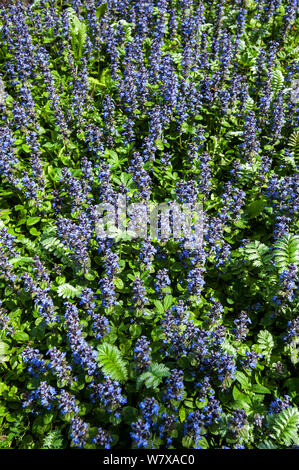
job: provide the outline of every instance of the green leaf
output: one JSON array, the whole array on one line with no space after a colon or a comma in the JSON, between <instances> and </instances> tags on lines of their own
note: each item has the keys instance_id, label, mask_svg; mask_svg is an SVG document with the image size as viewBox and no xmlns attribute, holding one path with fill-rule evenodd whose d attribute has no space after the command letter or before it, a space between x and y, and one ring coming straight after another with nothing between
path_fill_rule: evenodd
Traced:
<instances>
[{"instance_id":1,"label":"green leaf","mask_svg":"<svg viewBox=\"0 0 299 470\"><path fill-rule=\"evenodd\" d=\"M158 150L162 150L160 151L164 150L164 146L163 142L160 138L156 140L155 143L156 146Z\"/></svg>"},{"instance_id":2,"label":"green leaf","mask_svg":"<svg viewBox=\"0 0 299 470\"><path fill-rule=\"evenodd\" d=\"M84 21L80 21L76 14L75 10L70 6L67 10L69 18L71 37L72 48L75 56L78 61L81 57L83 52L83 46L87 35L86 31L87 29L86 25Z\"/></svg>"},{"instance_id":3,"label":"green leaf","mask_svg":"<svg viewBox=\"0 0 299 470\"><path fill-rule=\"evenodd\" d=\"M128 377L127 367L126 364L122 358L121 353L117 347L108 343L102 343L98 348L98 360L99 364L103 370L104 374L109 375L111 378L120 382L124 382L127 381Z\"/></svg>"},{"instance_id":4,"label":"green leaf","mask_svg":"<svg viewBox=\"0 0 299 470\"><path fill-rule=\"evenodd\" d=\"M275 262L280 271L280 272L288 269L288 265L292 264L299 265L299 235L287 234L282 237L282 238L278 240L274 247L275 248L274 253L275 258Z\"/></svg>"},{"instance_id":5,"label":"green leaf","mask_svg":"<svg viewBox=\"0 0 299 470\"><path fill-rule=\"evenodd\" d=\"M47 449L61 449L63 446L63 440L61 432L59 429L58 429L50 431L44 438L43 441L42 448Z\"/></svg>"},{"instance_id":6,"label":"green leaf","mask_svg":"<svg viewBox=\"0 0 299 470\"><path fill-rule=\"evenodd\" d=\"M244 389L246 389L250 388L250 384L247 376L243 373L239 371L236 371L235 376L236 380L241 384Z\"/></svg>"},{"instance_id":7,"label":"green leaf","mask_svg":"<svg viewBox=\"0 0 299 470\"><path fill-rule=\"evenodd\" d=\"M259 216L262 213L266 203L266 201L262 199L261 199L254 201L250 204L249 205L247 209L248 209L249 215L251 218L255 218Z\"/></svg>"},{"instance_id":8,"label":"green leaf","mask_svg":"<svg viewBox=\"0 0 299 470\"><path fill-rule=\"evenodd\" d=\"M186 418L186 414L187 414L185 409L184 407L180 407L179 412L179 414L180 422L184 422Z\"/></svg>"},{"instance_id":9,"label":"green leaf","mask_svg":"<svg viewBox=\"0 0 299 470\"><path fill-rule=\"evenodd\" d=\"M259 348L264 356L266 356L266 358L270 359L272 351L274 346L274 342L272 334L267 330L261 330L258 335L257 339Z\"/></svg>"},{"instance_id":10,"label":"green leaf","mask_svg":"<svg viewBox=\"0 0 299 470\"><path fill-rule=\"evenodd\" d=\"M105 13L108 9L108 3L103 3L105 4L101 4L96 10L96 16L99 20L102 16L104 16Z\"/></svg>"},{"instance_id":11,"label":"green leaf","mask_svg":"<svg viewBox=\"0 0 299 470\"><path fill-rule=\"evenodd\" d=\"M155 389L158 388L164 377L169 377L170 375L170 371L168 367L164 366L164 364L154 363L152 363L149 367L148 371L145 372L139 376L137 380L136 385L137 390L140 390L139 389L143 383L144 383L147 388L151 388Z\"/></svg>"},{"instance_id":12,"label":"green leaf","mask_svg":"<svg viewBox=\"0 0 299 470\"><path fill-rule=\"evenodd\" d=\"M91 281L95 279L97 276L97 272L95 271L90 271L88 272L84 275L86 279Z\"/></svg>"},{"instance_id":13,"label":"green leaf","mask_svg":"<svg viewBox=\"0 0 299 470\"><path fill-rule=\"evenodd\" d=\"M274 95L278 95L277 94L283 87L284 81L284 77L282 73L279 69L277 69L272 72L272 82L271 84Z\"/></svg>"},{"instance_id":14,"label":"green leaf","mask_svg":"<svg viewBox=\"0 0 299 470\"><path fill-rule=\"evenodd\" d=\"M73 262L70 255L71 255L70 251L59 239L54 236L50 236L48 235L53 233L53 229L51 227L51 230L47 233L43 234L43 237L41 241L42 248L43 248L51 253L53 253L56 257L60 258L63 263L69 266L73 266Z\"/></svg>"},{"instance_id":15,"label":"green leaf","mask_svg":"<svg viewBox=\"0 0 299 470\"><path fill-rule=\"evenodd\" d=\"M27 223L26 221L27 226L32 226L39 222L41 218L39 217L30 217L27 219Z\"/></svg>"},{"instance_id":16,"label":"green leaf","mask_svg":"<svg viewBox=\"0 0 299 470\"><path fill-rule=\"evenodd\" d=\"M118 278L114 281L114 283L117 289L122 290L124 287L124 281L123 283L122 279Z\"/></svg>"},{"instance_id":17,"label":"green leaf","mask_svg":"<svg viewBox=\"0 0 299 470\"><path fill-rule=\"evenodd\" d=\"M297 365L299 361L299 350L298 346L299 342L298 339L293 341L292 341L290 345L289 344L290 357L292 364Z\"/></svg>"},{"instance_id":18,"label":"green leaf","mask_svg":"<svg viewBox=\"0 0 299 470\"><path fill-rule=\"evenodd\" d=\"M16 341L18 341L22 342L30 340L29 339L29 335L27 333L23 332L19 331L21 332L18 332L13 336Z\"/></svg>"},{"instance_id":19,"label":"green leaf","mask_svg":"<svg viewBox=\"0 0 299 470\"><path fill-rule=\"evenodd\" d=\"M54 415L55 414L51 413L48 412L44 414L43 417L44 424L50 424L52 421L54 417Z\"/></svg>"},{"instance_id":20,"label":"green leaf","mask_svg":"<svg viewBox=\"0 0 299 470\"><path fill-rule=\"evenodd\" d=\"M252 392L260 394L271 394L271 391L266 387L262 385L258 384L254 384L253 386L252 384L251 390Z\"/></svg>"},{"instance_id":21,"label":"green leaf","mask_svg":"<svg viewBox=\"0 0 299 470\"><path fill-rule=\"evenodd\" d=\"M280 443L289 446L294 443L298 443L298 436L299 416L299 412L297 408L288 407L284 409L281 413L273 416L270 420L272 432L270 436L275 439Z\"/></svg>"},{"instance_id":22,"label":"green leaf","mask_svg":"<svg viewBox=\"0 0 299 470\"><path fill-rule=\"evenodd\" d=\"M2 341L0 341L0 363L3 362L7 361L9 359L6 356L9 350L9 345L6 343Z\"/></svg>"},{"instance_id":23,"label":"green leaf","mask_svg":"<svg viewBox=\"0 0 299 470\"><path fill-rule=\"evenodd\" d=\"M59 285L57 289L58 296L59 296L65 299L72 299L81 295L81 290L83 289L79 286L75 287L67 283L65 283L60 285Z\"/></svg>"},{"instance_id":24,"label":"green leaf","mask_svg":"<svg viewBox=\"0 0 299 470\"><path fill-rule=\"evenodd\" d=\"M37 228L33 227L29 230L29 231L31 235L36 236L36 237L40 236L41 232L35 229Z\"/></svg>"},{"instance_id":25,"label":"green leaf","mask_svg":"<svg viewBox=\"0 0 299 470\"><path fill-rule=\"evenodd\" d=\"M233 356L236 356L236 352L237 352L235 347L229 342L227 338L225 338L222 343L221 346L222 349L226 352Z\"/></svg>"},{"instance_id":26,"label":"green leaf","mask_svg":"<svg viewBox=\"0 0 299 470\"><path fill-rule=\"evenodd\" d=\"M16 266L28 263L34 263L34 258L28 257L18 257L14 258L11 258L9 261L9 263L14 265Z\"/></svg>"},{"instance_id":27,"label":"green leaf","mask_svg":"<svg viewBox=\"0 0 299 470\"><path fill-rule=\"evenodd\" d=\"M22 146L22 150L26 152L26 153L30 153L31 152L30 148L27 144L23 144Z\"/></svg>"},{"instance_id":28,"label":"green leaf","mask_svg":"<svg viewBox=\"0 0 299 470\"><path fill-rule=\"evenodd\" d=\"M193 127L186 122L183 122L181 125L181 129L183 133L195 134L196 133L196 129L197 128ZM215 139L215 137L211 137L211 139Z\"/></svg>"},{"instance_id":29,"label":"green leaf","mask_svg":"<svg viewBox=\"0 0 299 470\"><path fill-rule=\"evenodd\" d=\"M88 81L92 84L90 85L99 86L101 85L101 82L93 77L88 77Z\"/></svg>"},{"instance_id":30,"label":"green leaf","mask_svg":"<svg viewBox=\"0 0 299 470\"><path fill-rule=\"evenodd\" d=\"M267 265L267 263L269 263L272 258L272 254L269 253L269 248L264 244L258 241L248 243L243 249L246 258L251 262L254 267L260 268Z\"/></svg>"},{"instance_id":31,"label":"green leaf","mask_svg":"<svg viewBox=\"0 0 299 470\"><path fill-rule=\"evenodd\" d=\"M184 436L182 439L182 446L186 448L190 448L193 447L194 443L193 439L189 436Z\"/></svg>"},{"instance_id":32,"label":"green leaf","mask_svg":"<svg viewBox=\"0 0 299 470\"><path fill-rule=\"evenodd\" d=\"M199 444L201 449L207 449L209 448L209 444L207 440L203 435L200 439Z\"/></svg>"},{"instance_id":33,"label":"green leaf","mask_svg":"<svg viewBox=\"0 0 299 470\"><path fill-rule=\"evenodd\" d=\"M257 445L258 449L277 449L277 447L273 442L269 440L266 440L262 442Z\"/></svg>"},{"instance_id":34,"label":"green leaf","mask_svg":"<svg viewBox=\"0 0 299 470\"><path fill-rule=\"evenodd\" d=\"M189 398L183 401L185 407L186 406L188 408L189 408L193 409L194 407L194 403L193 399Z\"/></svg>"},{"instance_id":35,"label":"green leaf","mask_svg":"<svg viewBox=\"0 0 299 470\"><path fill-rule=\"evenodd\" d=\"M157 313L162 314L163 316L164 312L164 308L162 302L159 300L154 300L154 302L156 309Z\"/></svg>"},{"instance_id":36,"label":"green leaf","mask_svg":"<svg viewBox=\"0 0 299 470\"><path fill-rule=\"evenodd\" d=\"M235 401L241 403L244 401L246 401L248 398L245 394L241 392L237 386L235 385L233 388L232 394Z\"/></svg>"},{"instance_id":37,"label":"green leaf","mask_svg":"<svg viewBox=\"0 0 299 470\"><path fill-rule=\"evenodd\" d=\"M142 332L142 327L139 325L135 323L131 325L130 325L129 329L130 333L131 336L135 337L135 338L140 336Z\"/></svg>"},{"instance_id":38,"label":"green leaf","mask_svg":"<svg viewBox=\"0 0 299 470\"><path fill-rule=\"evenodd\" d=\"M174 301L173 297L170 295L166 295L164 298L163 303L165 310L168 310L170 308Z\"/></svg>"},{"instance_id":39,"label":"green leaf","mask_svg":"<svg viewBox=\"0 0 299 470\"><path fill-rule=\"evenodd\" d=\"M34 419L32 426L32 430L34 434L40 437L42 435L47 431L48 427L48 425L45 425L43 421L43 417L42 416L38 416L38 417Z\"/></svg>"},{"instance_id":40,"label":"green leaf","mask_svg":"<svg viewBox=\"0 0 299 470\"><path fill-rule=\"evenodd\" d=\"M289 139L288 145L294 153L295 160L299 159L299 129L296 129L291 135Z\"/></svg>"}]
</instances>

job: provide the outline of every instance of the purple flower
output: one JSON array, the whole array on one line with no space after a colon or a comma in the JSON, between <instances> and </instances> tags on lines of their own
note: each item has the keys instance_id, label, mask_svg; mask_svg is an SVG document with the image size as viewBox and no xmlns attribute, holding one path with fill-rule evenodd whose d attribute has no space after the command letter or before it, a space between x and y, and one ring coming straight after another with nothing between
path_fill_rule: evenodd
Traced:
<instances>
[{"instance_id":1,"label":"purple flower","mask_svg":"<svg viewBox=\"0 0 299 470\"><path fill-rule=\"evenodd\" d=\"M134 359L139 370L142 371L146 369L150 366L151 362L151 352L150 343L145 336L141 336L136 342L136 344L134 350Z\"/></svg>"},{"instance_id":2,"label":"purple flower","mask_svg":"<svg viewBox=\"0 0 299 470\"><path fill-rule=\"evenodd\" d=\"M87 441L87 423L85 423L82 419L78 417L71 418L70 437L72 438L72 442L76 447L83 448Z\"/></svg>"},{"instance_id":3,"label":"purple flower","mask_svg":"<svg viewBox=\"0 0 299 470\"><path fill-rule=\"evenodd\" d=\"M101 448L108 449L110 449L111 448L112 438L109 433L101 428L98 428L96 436L92 439L92 442Z\"/></svg>"},{"instance_id":4,"label":"purple flower","mask_svg":"<svg viewBox=\"0 0 299 470\"><path fill-rule=\"evenodd\" d=\"M142 419L141 417L138 421L131 424L132 432L131 430L130 435L133 440L136 444L137 448L147 448L149 444L150 436L150 424Z\"/></svg>"}]
</instances>

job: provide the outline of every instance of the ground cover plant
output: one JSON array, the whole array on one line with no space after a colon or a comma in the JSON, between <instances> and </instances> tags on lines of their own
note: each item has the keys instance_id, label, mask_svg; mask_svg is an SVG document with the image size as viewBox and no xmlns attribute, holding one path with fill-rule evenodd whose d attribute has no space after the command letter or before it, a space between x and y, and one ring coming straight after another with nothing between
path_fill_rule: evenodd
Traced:
<instances>
[{"instance_id":1,"label":"ground cover plant","mask_svg":"<svg viewBox=\"0 0 299 470\"><path fill-rule=\"evenodd\" d=\"M259 449L288 448L298 445L298 303L296 276L299 259L298 216L298 48L296 38L297 1L117 0L102 1L84 0L37 0L33 2L2 2L0 17L0 448L210 448ZM160 219L154 231L138 238L116 225L113 231L98 232L100 203L115 206L120 195L127 204L139 203L137 226L150 222L146 209L155 204L183 204L201 208L202 244L186 245L186 235L164 238L165 220ZM134 219L128 213L125 226ZM175 225L171 210L170 227Z\"/></svg>"}]
</instances>

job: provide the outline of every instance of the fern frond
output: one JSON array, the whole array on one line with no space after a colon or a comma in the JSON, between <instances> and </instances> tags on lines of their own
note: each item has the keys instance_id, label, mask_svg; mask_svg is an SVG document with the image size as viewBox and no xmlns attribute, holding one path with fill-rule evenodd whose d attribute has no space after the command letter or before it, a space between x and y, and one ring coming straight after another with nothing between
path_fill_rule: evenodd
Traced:
<instances>
[{"instance_id":1,"label":"fern frond","mask_svg":"<svg viewBox=\"0 0 299 470\"><path fill-rule=\"evenodd\" d=\"M229 354L233 356L235 356L237 352L236 348L229 342L228 338L225 338L223 342L221 343L221 347L223 351L228 353Z\"/></svg>"},{"instance_id":2,"label":"fern frond","mask_svg":"<svg viewBox=\"0 0 299 470\"><path fill-rule=\"evenodd\" d=\"M44 437L43 442L42 448L49 449L61 449L63 444L63 442L62 435L60 430L54 430L52 431L51 431Z\"/></svg>"},{"instance_id":3,"label":"fern frond","mask_svg":"<svg viewBox=\"0 0 299 470\"><path fill-rule=\"evenodd\" d=\"M298 427L299 429L299 410L295 407L285 408L281 413L273 416L271 423L273 427L273 431L271 437L277 440L278 442L287 446L291 446L293 443L297 444L299 440Z\"/></svg>"},{"instance_id":4,"label":"fern frond","mask_svg":"<svg viewBox=\"0 0 299 470\"><path fill-rule=\"evenodd\" d=\"M18 241L22 243L26 247L28 251L31 251L35 253L36 255L37 251L37 247L36 243L29 239L23 236L21 237L19 237Z\"/></svg>"},{"instance_id":5,"label":"fern frond","mask_svg":"<svg viewBox=\"0 0 299 470\"><path fill-rule=\"evenodd\" d=\"M76 297L79 297L81 293L81 287L79 286L75 287L67 283L65 283L58 286L57 291L58 295L64 299L72 299Z\"/></svg>"},{"instance_id":6,"label":"fern frond","mask_svg":"<svg viewBox=\"0 0 299 470\"><path fill-rule=\"evenodd\" d=\"M269 248L264 244L256 240L255 241L247 244L244 249L245 257L251 262L254 267L261 267L267 265L267 264L272 258L272 253L269 252Z\"/></svg>"},{"instance_id":7,"label":"fern frond","mask_svg":"<svg viewBox=\"0 0 299 470\"><path fill-rule=\"evenodd\" d=\"M258 335L257 340L257 342L258 346L262 353L266 358L270 359L274 346L274 342L272 334L267 330L261 330Z\"/></svg>"},{"instance_id":8,"label":"fern frond","mask_svg":"<svg viewBox=\"0 0 299 470\"><path fill-rule=\"evenodd\" d=\"M152 363L149 368L150 372L156 376L156 377L161 378L171 375L168 367L161 363Z\"/></svg>"},{"instance_id":9,"label":"fern frond","mask_svg":"<svg viewBox=\"0 0 299 470\"><path fill-rule=\"evenodd\" d=\"M51 252L53 252L59 256L62 253L64 255L66 251L66 249L64 245L58 238L54 237L50 237L46 239L41 241L42 246L47 250Z\"/></svg>"},{"instance_id":10,"label":"fern frond","mask_svg":"<svg viewBox=\"0 0 299 470\"><path fill-rule=\"evenodd\" d=\"M298 129L294 131L289 138L288 145L290 149L294 152L294 155L295 159L299 159L299 129Z\"/></svg>"},{"instance_id":11,"label":"fern frond","mask_svg":"<svg viewBox=\"0 0 299 470\"><path fill-rule=\"evenodd\" d=\"M41 241L41 245L43 249L53 254L62 261L63 264L73 267L74 263L71 257L71 253L69 249L55 236L50 236L50 237L42 239Z\"/></svg>"},{"instance_id":12,"label":"fern frond","mask_svg":"<svg viewBox=\"0 0 299 470\"><path fill-rule=\"evenodd\" d=\"M282 237L282 238L278 240L274 247L275 249L274 253L275 259L276 264L280 271L285 271L288 267L288 265L292 264L299 265L299 235L287 234Z\"/></svg>"},{"instance_id":13,"label":"fern frond","mask_svg":"<svg viewBox=\"0 0 299 470\"><path fill-rule=\"evenodd\" d=\"M18 267L16 266L27 264L34 263L34 258L25 256L18 256L20 257L11 258L9 261L9 263L14 265L14 267Z\"/></svg>"},{"instance_id":14,"label":"fern frond","mask_svg":"<svg viewBox=\"0 0 299 470\"><path fill-rule=\"evenodd\" d=\"M139 390L143 383L144 383L147 388L151 388L155 389L158 388L164 377L169 377L170 375L170 370L164 364L158 363L152 363L147 371L140 375L137 380L136 385L137 390Z\"/></svg>"},{"instance_id":15,"label":"fern frond","mask_svg":"<svg viewBox=\"0 0 299 470\"><path fill-rule=\"evenodd\" d=\"M265 441L257 445L258 449L276 449L278 448L272 441L268 440Z\"/></svg>"},{"instance_id":16,"label":"fern frond","mask_svg":"<svg viewBox=\"0 0 299 470\"><path fill-rule=\"evenodd\" d=\"M145 384L147 388L150 388L152 385L152 388L157 388L158 384L157 384L154 386L151 381L152 381L152 375L149 371L145 371L147 372L143 372L137 379L136 384L136 390L138 391L141 387L143 383Z\"/></svg>"},{"instance_id":17,"label":"fern frond","mask_svg":"<svg viewBox=\"0 0 299 470\"><path fill-rule=\"evenodd\" d=\"M98 361L105 375L109 375L113 379L120 382L125 382L128 378L128 373L126 364L122 358L121 353L117 347L108 343L102 343L98 348Z\"/></svg>"},{"instance_id":18,"label":"fern frond","mask_svg":"<svg viewBox=\"0 0 299 470\"><path fill-rule=\"evenodd\" d=\"M244 105L245 112L246 111L250 111L254 110L255 104L254 99L249 96L246 101Z\"/></svg>"},{"instance_id":19,"label":"fern frond","mask_svg":"<svg viewBox=\"0 0 299 470\"><path fill-rule=\"evenodd\" d=\"M284 77L281 71L277 69L273 71L272 76L272 85L271 83L272 90L275 96L283 87L284 83Z\"/></svg>"}]
</instances>

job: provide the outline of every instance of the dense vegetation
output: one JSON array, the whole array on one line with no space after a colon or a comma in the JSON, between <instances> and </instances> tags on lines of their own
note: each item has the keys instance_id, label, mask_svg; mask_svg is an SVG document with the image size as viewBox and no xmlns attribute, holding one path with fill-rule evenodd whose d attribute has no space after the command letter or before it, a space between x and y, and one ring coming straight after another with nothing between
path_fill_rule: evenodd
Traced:
<instances>
[{"instance_id":1,"label":"dense vegetation","mask_svg":"<svg viewBox=\"0 0 299 470\"><path fill-rule=\"evenodd\" d=\"M287 448L298 444L298 342L299 332L296 274L299 260L298 213L298 50L296 42L296 0L216 0L102 0L37 0L28 4L6 1L0 12L0 361L0 447L5 448L226 448ZM128 204L137 202L148 208L154 203L202 204L203 245L186 248L184 232L179 239L162 237L164 221L160 221L154 234L135 238L119 229L107 237L98 233L98 203L115 204L120 194ZM139 213L143 224L149 214Z\"/></svg>"}]
</instances>

